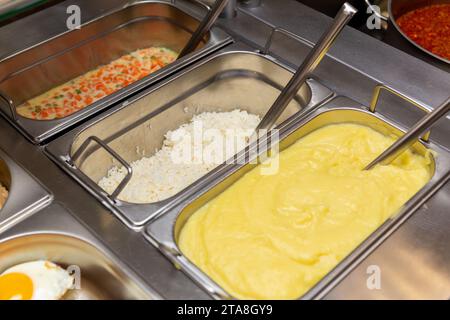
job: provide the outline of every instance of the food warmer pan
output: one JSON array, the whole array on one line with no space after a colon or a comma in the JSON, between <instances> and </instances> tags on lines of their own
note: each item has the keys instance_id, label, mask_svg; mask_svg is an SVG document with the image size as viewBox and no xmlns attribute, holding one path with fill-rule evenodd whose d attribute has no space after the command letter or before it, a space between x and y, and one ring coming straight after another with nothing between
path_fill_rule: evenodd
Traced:
<instances>
[{"instance_id":1,"label":"food warmer pan","mask_svg":"<svg viewBox=\"0 0 450 320\"><path fill-rule=\"evenodd\" d=\"M98 186L97 182L106 175L111 167L120 163L129 167L128 163L140 159L143 155L150 156L161 147L166 133L189 121L193 115L207 111L230 111L237 108L263 116L292 75L292 71L258 53L243 50L245 45L237 43L158 85L143 92L64 135L47 145L45 150L48 155L110 209L131 228L139 229L150 219L171 207L183 198L190 187L163 201L147 204L137 204L121 201L116 197L126 182L126 177L113 195L109 195ZM333 93L316 81L310 80L307 85L303 86L294 100L288 107L279 123L286 121L301 110L306 112L329 97ZM210 174L215 175L215 169ZM201 183L202 178L196 182Z\"/></svg>"},{"instance_id":2,"label":"food warmer pan","mask_svg":"<svg viewBox=\"0 0 450 320\"><path fill-rule=\"evenodd\" d=\"M2 209L0 209L0 231L8 227L22 219L32 214L50 203L53 197L48 191L29 174L3 151L0 148L0 183L8 192L8 196Z\"/></svg>"},{"instance_id":3,"label":"food warmer pan","mask_svg":"<svg viewBox=\"0 0 450 320\"><path fill-rule=\"evenodd\" d=\"M69 300L127 300L160 299L160 295L139 278L135 273L106 248L104 244L87 230L85 226L81 223L64 208L59 204L55 203L23 221L0 235L0 273L15 265L36 260L47 260L55 263L62 267L77 272L79 276L76 281L76 288L68 292L63 298Z\"/></svg>"},{"instance_id":4,"label":"food warmer pan","mask_svg":"<svg viewBox=\"0 0 450 320\"><path fill-rule=\"evenodd\" d=\"M254 161L243 165L236 164L223 166L222 175L210 180L209 184L199 186L193 190L189 196L167 212L149 223L145 230L146 238L180 269L184 272L214 298L219 299L227 299L234 298L186 258L180 250L177 244L180 232L190 216L206 203L229 187L242 176L256 166ZM450 178L450 155L447 150L432 142L421 142L414 144L414 151L425 156L426 148L435 152L430 170L432 174L431 180L391 218L384 223L349 255L300 299L320 299L341 280L361 261L422 205ZM368 126L387 135L393 134L398 136L407 129L396 124L375 111L371 111L351 99L344 97L337 97L305 117L301 117L295 122L281 130L279 147L280 151L286 148L302 137L321 127L332 124L345 123L354 123Z\"/></svg>"},{"instance_id":5,"label":"food warmer pan","mask_svg":"<svg viewBox=\"0 0 450 320\"><path fill-rule=\"evenodd\" d=\"M108 63L122 56L138 49L154 46L163 46L178 52L183 48L200 22L182 10L179 5L161 1L137 1L123 8L103 15L82 25L80 30L72 30L38 44L23 51L17 52L0 60L0 112L30 139L36 143L40 143L54 135L90 116L101 111L131 94L158 81L188 64L233 41L226 33L217 28L212 28L196 51L137 81L117 91L66 117L53 120L34 120L19 115L15 108L30 99L69 81L97 67Z\"/></svg>"}]
</instances>

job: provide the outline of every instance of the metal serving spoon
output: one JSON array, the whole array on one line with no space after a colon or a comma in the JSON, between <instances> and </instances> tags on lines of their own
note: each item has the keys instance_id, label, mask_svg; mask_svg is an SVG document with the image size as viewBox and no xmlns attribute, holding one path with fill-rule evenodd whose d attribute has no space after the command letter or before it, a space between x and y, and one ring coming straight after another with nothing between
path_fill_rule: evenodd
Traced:
<instances>
[{"instance_id":1,"label":"metal serving spoon","mask_svg":"<svg viewBox=\"0 0 450 320\"><path fill-rule=\"evenodd\" d=\"M229 0L216 0L214 4L211 9L206 16L202 21L196 30L192 35L189 41L181 51L177 59L179 59L195 50L206 34L215 22L227 4Z\"/></svg>"},{"instance_id":2,"label":"metal serving spoon","mask_svg":"<svg viewBox=\"0 0 450 320\"><path fill-rule=\"evenodd\" d=\"M450 110L450 97L438 107L435 109L416 124L406 133L400 138L391 146L387 149L379 156L366 167L365 170L369 170L378 164L386 165L390 163L398 157L402 153L415 143L418 138L432 127L434 123L446 115Z\"/></svg>"},{"instance_id":3,"label":"metal serving spoon","mask_svg":"<svg viewBox=\"0 0 450 320\"><path fill-rule=\"evenodd\" d=\"M329 29L324 33L318 42L313 48L287 85L280 94L274 103L265 115L256 130L271 129L277 120L305 82L310 75L316 68L322 60L340 33L350 20L358 11L348 3L344 3L340 10L334 19L333 23Z\"/></svg>"}]
</instances>

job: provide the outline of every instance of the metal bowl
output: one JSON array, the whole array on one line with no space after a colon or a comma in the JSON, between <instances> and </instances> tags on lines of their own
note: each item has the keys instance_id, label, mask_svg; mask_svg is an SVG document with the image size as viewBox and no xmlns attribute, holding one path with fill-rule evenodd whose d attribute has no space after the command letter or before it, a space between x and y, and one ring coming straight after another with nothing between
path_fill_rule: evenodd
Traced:
<instances>
[{"instance_id":1,"label":"metal bowl","mask_svg":"<svg viewBox=\"0 0 450 320\"><path fill-rule=\"evenodd\" d=\"M424 48L408 37L399 26L397 23L397 19L401 16L406 13L426 6L438 4L449 4L450 0L389 0L388 5L388 11L389 17L385 17L372 8L372 3L368 0L365 1L368 7L371 7L373 12L380 18L385 21L389 21L390 20L399 33L413 45L421 50L426 53L446 63L450 64L450 60L437 55L430 51Z\"/></svg>"}]
</instances>

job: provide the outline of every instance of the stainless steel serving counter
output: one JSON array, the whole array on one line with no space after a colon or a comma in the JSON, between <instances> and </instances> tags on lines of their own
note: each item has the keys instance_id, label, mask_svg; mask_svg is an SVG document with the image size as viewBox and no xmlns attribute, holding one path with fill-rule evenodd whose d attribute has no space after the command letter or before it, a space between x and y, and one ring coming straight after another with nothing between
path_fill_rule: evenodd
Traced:
<instances>
[{"instance_id":1,"label":"stainless steel serving counter","mask_svg":"<svg viewBox=\"0 0 450 320\"><path fill-rule=\"evenodd\" d=\"M368 256L361 255L357 261L361 263L343 279L337 278L335 286L324 299L406 298L445 299L450 298L450 217L448 213L450 202L450 182L446 184ZM44 154L42 146L33 145L4 119L0 117L0 148L27 170L53 195L54 201L61 203L127 267L134 273L144 287L150 287L163 298L174 299L207 299L212 298L179 270L139 233L129 229L104 206ZM356 31L348 28L314 75L315 79L330 88L338 94L347 96L360 103L368 105L374 86L379 83L384 83L420 101L428 108L438 105L449 93L450 75ZM271 33L273 40L267 51L285 63L295 66L304 58L308 48L326 27L331 19L292 0L263 0L263 5L256 8L239 8L237 17L231 20L221 19L218 23L236 39L263 49ZM124 5L128 1L114 0L77 0L62 3L0 29L0 59L12 52L23 49L64 31L67 4L80 4L83 22L113 8ZM406 128L421 115L397 99L388 97L381 100L379 112ZM432 141L450 150L450 132L449 119L441 121L432 134ZM381 271L381 289L368 289L367 282L374 265ZM205 9L182 0L178 3L198 17ZM300 37L300 45L277 28L274 33L274 27L280 27L295 33ZM27 223L28 230L33 227L28 223L42 211L20 223ZM0 238L14 228L0 233ZM17 33L24 35L18 40ZM52 19L42 19L46 15Z\"/></svg>"}]
</instances>

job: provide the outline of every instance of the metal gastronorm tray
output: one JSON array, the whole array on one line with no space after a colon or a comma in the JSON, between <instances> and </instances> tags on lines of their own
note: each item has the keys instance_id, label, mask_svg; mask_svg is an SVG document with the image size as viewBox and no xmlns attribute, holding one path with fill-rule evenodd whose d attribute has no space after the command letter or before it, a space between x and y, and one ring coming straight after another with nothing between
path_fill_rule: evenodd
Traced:
<instances>
[{"instance_id":1,"label":"metal gastronorm tray","mask_svg":"<svg viewBox=\"0 0 450 320\"><path fill-rule=\"evenodd\" d=\"M82 25L81 29L68 31L56 37L47 40L23 51L17 52L0 60L0 110L5 117L35 143L40 143L63 130L104 109L151 84L156 82L185 66L232 42L231 38L220 29L212 28L196 51L149 75L67 117L53 120L34 120L17 115L16 107L30 99L112 60L137 49L152 46L163 46L178 52L182 49L200 22L185 12L177 4L161 1L138 1L127 5L123 8L103 15Z\"/></svg>"},{"instance_id":2,"label":"metal gastronorm tray","mask_svg":"<svg viewBox=\"0 0 450 320\"><path fill-rule=\"evenodd\" d=\"M248 163L244 165L229 165L223 170L222 175L210 179L209 184L205 184L192 191L189 197L167 212L151 222L146 229L146 235L149 241L156 246L177 266L208 292L213 298L233 298L192 263L182 254L177 244L179 233L185 223L193 213L206 203L226 189L257 165ZM337 266L301 298L305 299L318 298L323 296L357 264L358 260L367 255L388 236L450 178L450 154L443 148L431 142L425 143L421 141L414 145L415 151L421 154L425 154L426 148L433 150L436 155L430 169L433 174L431 180L392 217L381 226ZM369 111L356 102L344 97L339 97L327 103L306 117L281 130L280 150L284 149L302 137L319 128L330 124L351 122L368 126L385 134L392 134L399 135L406 130L376 112Z\"/></svg>"},{"instance_id":3,"label":"metal gastronorm tray","mask_svg":"<svg viewBox=\"0 0 450 320\"><path fill-rule=\"evenodd\" d=\"M117 199L118 191L110 196L96 184L113 165L128 163L140 159L143 155L150 156L161 147L166 133L189 121L193 115L206 111L230 111L237 108L263 116L292 75L291 71L263 56L254 52L242 51L247 47L240 44L234 44L165 81L157 86L139 94L125 103L106 112L48 144L45 150L55 161L115 213L131 228L140 228L150 219L173 206L183 198L192 186L165 200L156 203L142 204L129 203ZM298 96L288 107L279 123L297 115L299 111L307 112L332 95L331 91L312 79L299 90ZM127 175L121 187L126 184ZM215 175L214 169L210 174Z\"/></svg>"},{"instance_id":4,"label":"metal gastronorm tray","mask_svg":"<svg viewBox=\"0 0 450 320\"><path fill-rule=\"evenodd\" d=\"M8 227L31 214L50 203L53 197L49 192L28 173L0 148L0 183L8 190L9 194L5 204L0 211L0 231Z\"/></svg>"}]
</instances>

